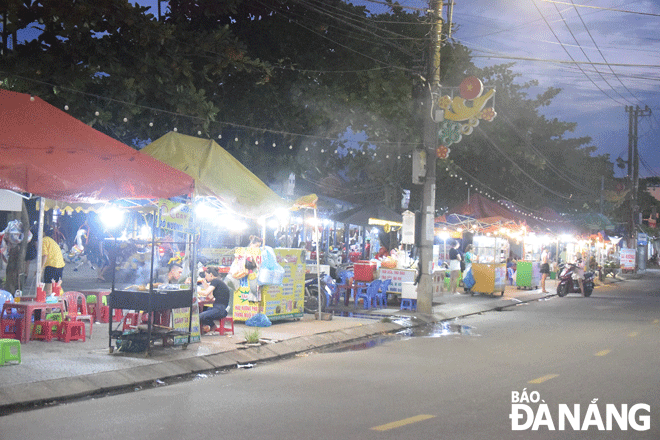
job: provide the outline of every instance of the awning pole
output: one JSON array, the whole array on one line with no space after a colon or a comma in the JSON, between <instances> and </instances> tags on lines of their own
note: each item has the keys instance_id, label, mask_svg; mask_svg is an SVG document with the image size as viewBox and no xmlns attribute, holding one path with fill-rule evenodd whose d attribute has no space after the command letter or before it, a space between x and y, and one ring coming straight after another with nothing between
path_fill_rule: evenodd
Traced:
<instances>
[{"instance_id":1,"label":"awning pole","mask_svg":"<svg viewBox=\"0 0 660 440\"><path fill-rule=\"evenodd\" d=\"M40 283L42 268L43 237L44 227L44 214L45 208L44 206L45 200L42 196L39 201L40 208L39 210L38 233L38 241L37 248L38 250L36 263L37 265L36 269L35 282L35 291L36 293ZM25 288L22 285L21 288Z\"/></svg>"},{"instance_id":2,"label":"awning pole","mask_svg":"<svg viewBox=\"0 0 660 440\"><path fill-rule=\"evenodd\" d=\"M320 247L318 231L318 225L317 210L318 209L314 208L314 230L316 241L316 252L317 274L317 280L318 302L318 317L319 321L322 317L321 315L322 313L321 293L322 288L320 280Z\"/></svg>"}]
</instances>

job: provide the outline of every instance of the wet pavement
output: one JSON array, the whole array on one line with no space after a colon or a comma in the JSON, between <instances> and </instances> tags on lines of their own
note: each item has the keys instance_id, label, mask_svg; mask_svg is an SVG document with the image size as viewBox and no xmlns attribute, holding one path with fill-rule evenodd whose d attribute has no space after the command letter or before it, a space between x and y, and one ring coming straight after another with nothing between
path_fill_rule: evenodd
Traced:
<instances>
[{"instance_id":1,"label":"wet pavement","mask_svg":"<svg viewBox=\"0 0 660 440\"><path fill-rule=\"evenodd\" d=\"M237 368L252 366L314 351L347 350L364 350L395 338L426 337L479 336L473 328L453 322L456 318L512 307L520 304L545 298L554 294L543 294L538 290L520 290L513 286L507 286L503 296L459 294L444 293L434 296L432 316L398 309L392 300L388 308L367 310L350 305L333 308L333 320L315 320L312 314L297 320L274 322L272 326L259 329L261 344L257 346L246 346L245 333L254 329L236 321L234 336L202 336L201 342L190 344L187 348L155 346L149 357L142 353L109 353L108 324L93 324L93 337L88 337L86 342L32 341L22 345L22 363L0 367L0 415L62 401L158 386L175 381L188 380ZM76 272L65 274L65 290L85 290L95 288L110 288L109 284L96 282L94 271L86 267ZM547 280L547 289L552 292L556 291L556 280ZM607 284L620 280L608 279Z\"/></svg>"}]
</instances>

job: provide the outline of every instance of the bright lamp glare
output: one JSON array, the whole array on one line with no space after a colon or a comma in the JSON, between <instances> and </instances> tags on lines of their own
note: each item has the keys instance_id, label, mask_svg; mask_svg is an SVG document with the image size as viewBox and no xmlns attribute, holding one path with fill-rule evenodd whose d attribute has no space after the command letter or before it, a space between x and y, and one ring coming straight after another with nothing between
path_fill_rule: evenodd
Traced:
<instances>
[{"instance_id":1,"label":"bright lamp glare","mask_svg":"<svg viewBox=\"0 0 660 440\"><path fill-rule=\"evenodd\" d=\"M198 218L203 219L210 219L214 217L217 213L215 209L209 205L205 203L199 203L195 208L195 213Z\"/></svg>"},{"instance_id":2,"label":"bright lamp glare","mask_svg":"<svg viewBox=\"0 0 660 440\"><path fill-rule=\"evenodd\" d=\"M151 229L149 226L145 225L143 225L140 230L139 237L143 239L145 239L151 237Z\"/></svg>"},{"instance_id":3,"label":"bright lamp glare","mask_svg":"<svg viewBox=\"0 0 660 440\"><path fill-rule=\"evenodd\" d=\"M109 206L99 211L99 216L104 226L109 229L114 229L122 224L124 219L124 215L123 211L118 208L114 206Z\"/></svg>"},{"instance_id":4,"label":"bright lamp glare","mask_svg":"<svg viewBox=\"0 0 660 440\"><path fill-rule=\"evenodd\" d=\"M267 223L267 227L271 229L276 229L279 227L279 223L278 219L274 218L270 218Z\"/></svg>"}]
</instances>

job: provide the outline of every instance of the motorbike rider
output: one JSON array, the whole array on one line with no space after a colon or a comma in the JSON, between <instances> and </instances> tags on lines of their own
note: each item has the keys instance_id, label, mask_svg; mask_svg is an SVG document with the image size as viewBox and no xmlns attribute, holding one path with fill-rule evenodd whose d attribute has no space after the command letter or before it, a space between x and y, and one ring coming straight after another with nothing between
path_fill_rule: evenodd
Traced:
<instances>
[{"instance_id":1,"label":"motorbike rider","mask_svg":"<svg viewBox=\"0 0 660 440\"><path fill-rule=\"evenodd\" d=\"M584 265L581 252L578 252L575 257L575 262L574 275L578 282L582 294L584 297L584 282L583 284L584 276Z\"/></svg>"}]
</instances>

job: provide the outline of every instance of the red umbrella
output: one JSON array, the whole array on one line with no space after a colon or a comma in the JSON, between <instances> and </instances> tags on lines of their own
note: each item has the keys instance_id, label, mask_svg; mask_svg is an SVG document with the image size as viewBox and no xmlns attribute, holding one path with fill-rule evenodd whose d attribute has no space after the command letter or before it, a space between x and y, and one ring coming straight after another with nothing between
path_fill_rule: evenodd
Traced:
<instances>
[{"instance_id":1,"label":"red umbrella","mask_svg":"<svg viewBox=\"0 0 660 440\"><path fill-rule=\"evenodd\" d=\"M166 198L192 193L194 182L191 177L96 130L37 97L0 89L0 188L29 193L62 201L77 202L91 202L129 198Z\"/></svg>"}]
</instances>

